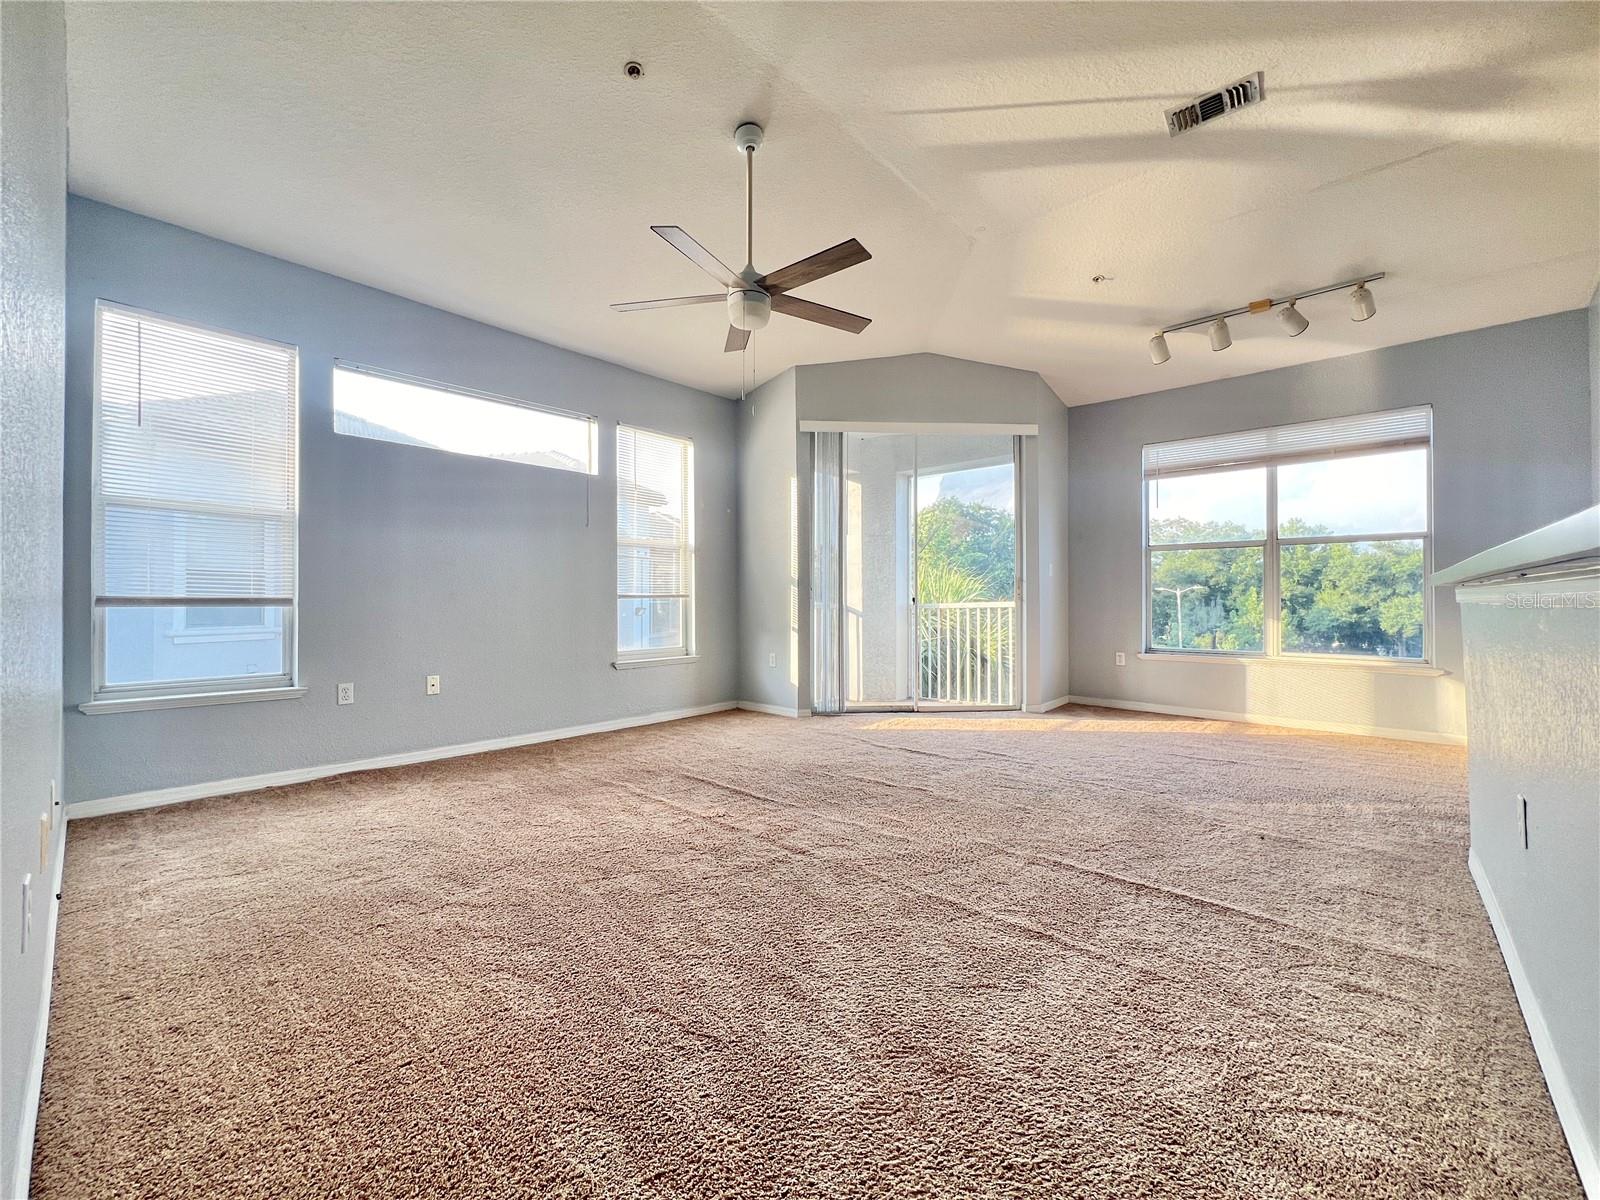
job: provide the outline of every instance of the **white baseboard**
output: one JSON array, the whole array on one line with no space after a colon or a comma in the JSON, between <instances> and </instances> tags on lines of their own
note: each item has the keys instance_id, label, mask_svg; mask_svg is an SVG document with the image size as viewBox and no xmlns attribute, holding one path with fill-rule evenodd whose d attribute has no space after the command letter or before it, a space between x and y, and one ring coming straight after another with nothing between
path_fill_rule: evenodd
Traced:
<instances>
[{"instance_id":1,"label":"white baseboard","mask_svg":"<svg viewBox=\"0 0 1600 1200\"><path fill-rule=\"evenodd\" d=\"M52 847L54 867L45 900L47 915L45 928L39 944L43 949L42 981L33 1042L23 1089L14 1171L8 1196L27 1197L30 1184L32 1157L41 1095L53 979L53 971L57 926L60 903L56 898L62 890L66 836L66 819L61 819Z\"/></svg>"},{"instance_id":2,"label":"white baseboard","mask_svg":"<svg viewBox=\"0 0 1600 1200\"><path fill-rule=\"evenodd\" d=\"M807 718L811 716L811 712L751 701L742 700L737 703L737 708L743 710L790 718Z\"/></svg>"},{"instance_id":3,"label":"white baseboard","mask_svg":"<svg viewBox=\"0 0 1600 1200\"><path fill-rule=\"evenodd\" d=\"M335 764L299 768L71 803L66 806L69 818L79 819L160 806L198 799L288 785L362 771L433 761L677 720L736 708L736 703L729 701L691 708L631 716L612 720L415 751L402 752Z\"/></svg>"},{"instance_id":4,"label":"white baseboard","mask_svg":"<svg viewBox=\"0 0 1600 1200\"><path fill-rule=\"evenodd\" d=\"M1038 704L1022 706L1025 713L1045 713L1071 702L1072 697L1064 695Z\"/></svg>"},{"instance_id":5,"label":"white baseboard","mask_svg":"<svg viewBox=\"0 0 1600 1200\"><path fill-rule=\"evenodd\" d=\"M1503 913L1476 853L1469 850L1468 866L1479 892L1503 957L1555 1110L1571 1151L1582 1186L1591 1200L1600 1200L1600 1154L1587 1129L1583 1126L1580 1111L1568 1077L1561 1063L1531 983L1522 964Z\"/></svg>"},{"instance_id":6,"label":"white baseboard","mask_svg":"<svg viewBox=\"0 0 1600 1200\"><path fill-rule=\"evenodd\" d=\"M1315 721L1206 709L1190 708L1123 700L1074 695L1069 697L1070 703L1170 715L1183 716L1312 731L1440 744L1466 745L1465 735L1366 725Z\"/></svg>"}]
</instances>

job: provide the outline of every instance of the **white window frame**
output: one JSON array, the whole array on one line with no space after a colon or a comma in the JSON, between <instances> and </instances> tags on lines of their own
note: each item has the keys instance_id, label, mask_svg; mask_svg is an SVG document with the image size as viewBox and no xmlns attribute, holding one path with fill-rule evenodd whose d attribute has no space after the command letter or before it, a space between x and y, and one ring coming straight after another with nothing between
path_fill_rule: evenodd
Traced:
<instances>
[{"instance_id":1,"label":"white window frame","mask_svg":"<svg viewBox=\"0 0 1600 1200\"><path fill-rule=\"evenodd\" d=\"M1169 544L1151 544L1149 500L1151 479L1140 473L1142 657L1155 658L1252 659L1296 664L1364 666L1401 672L1434 667L1434 597L1428 582L1432 575L1433 481L1433 437L1430 417L1427 442L1372 446L1350 451L1233 462L1207 470L1195 470L1196 475L1265 468L1265 534L1264 538ZM1422 657L1416 658L1286 651L1282 648L1281 550L1282 546L1395 541L1421 541L1423 554L1423 600ZM1280 465L1330 461L1339 458L1392 452L1407 448L1425 450L1427 530L1421 531L1280 537L1278 533L1278 499L1277 472ZM1263 550L1263 647L1259 650L1154 646L1151 555L1155 552L1235 548Z\"/></svg>"},{"instance_id":2,"label":"white window frame","mask_svg":"<svg viewBox=\"0 0 1600 1200\"><path fill-rule=\"evenodd\" d=\"M265 675L223 676L156 683L107 684L106 677L106 612L108 607L184 607L167 603L143 604L135 601L103 606L98 600L104 589L104 552L97 524L91 520L91 584L89 601L91 633L91 701L79 708L88 713L161 706L159 702L190 703L238 697L261 700L271 694L300 695L298 651L300 432L299 412L300 366L298 346L103 299L96 299L92 367L91 468L91 513L101 490L101 329L104 312L113 311L291 352L294 364L289 402L296 467L293 554L293 593L282 609L285 671ZM206 600L204 607L263 608L260 598ZM196 630L187 640L200 636Z\"/></svg>"},{"instance_id":3,"label":"white window frame","mask_svg":"<svg viewBox=\"0 0 1600 1200\"><path fill-rule=\"evenodd\" d=\"M625 422L618 422L616 427L617 438L613 438L613 465L616 476L616 500L620 506L621 473L616 443L624 429L645 433L682 443L686 446L687 496L684 517L683 552L687 559L688 592L663 595L645 596L615 591L615 601L630 599L680 599L683 603L682 621L683 640L681 645L669 648L625 651L617 644L614 668L697 661L695 605L697 567L695 509L698 502L695 472L695 445L693 437ZM619 524L614 522L618 555L625 544ZM616 566L613 561L612 573L615 580ZM613 609L612 620L614 629L616 617Z\"/></svg>"}]
</instances>

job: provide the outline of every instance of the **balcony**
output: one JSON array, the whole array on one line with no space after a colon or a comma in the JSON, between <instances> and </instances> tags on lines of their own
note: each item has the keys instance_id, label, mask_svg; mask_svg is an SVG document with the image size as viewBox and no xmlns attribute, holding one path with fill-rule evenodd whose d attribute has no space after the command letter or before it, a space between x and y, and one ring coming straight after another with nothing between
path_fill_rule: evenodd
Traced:
<instances>
[{"instance_id":1,"label":"balcony","mask_svg":"<svg viewBox=\"0 0 1600 1200\"><path fill-rule=\"evenodd\" d=\"M917 612L919 664L919 701L924 704L987 707L1011 707L1017 703L1016 668L1016 602L1007 600L918 605Z\"/></svg>"}]
</instances>

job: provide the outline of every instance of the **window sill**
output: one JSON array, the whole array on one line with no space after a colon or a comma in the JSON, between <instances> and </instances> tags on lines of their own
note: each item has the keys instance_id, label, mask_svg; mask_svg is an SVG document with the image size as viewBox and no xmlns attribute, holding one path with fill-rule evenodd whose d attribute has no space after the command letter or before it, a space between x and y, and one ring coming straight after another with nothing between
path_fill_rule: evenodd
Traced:
<instances>
[{"instance_id":1,"label":"window sill","mask_svg":"<svg viewBox=\"0 0 1600 1200\"><path fill-rule=\"evenodd\" d=\"M277 687L231 691L135 697L91 701L78 706L80 712L89 715L102 715L115 713L297 698L306 694L308 689L304 687Z\"/></svg>"},{"instance_id":2,"label":"window sill","mask_svg":"<svg viewBox=\"0 0 1600 1200\"><path fill-rule=\"evenodd\" d=\"M1136 656L1142 660L1253 666L1273 668L1304 667L1343 669L1364 669L1387 674L1440 677L1450 673L1443 669L1423 662L1388 662L1380 659L1366 658L1341 659L1324 656L1279 656L1196 653L1173 651L1143 651Z\"/></svg>"},{"instance_id":3,"label":"window sill","mask_svg":"<svg viewBox=\"0 0 1600 1200\"><path fill-rule=\"evenodd\" d=\"M621 670L691 664L699 661L699 655L682 655L654 658L620 659L611 663L614 669Z\"/></svg>"}]
</instances>

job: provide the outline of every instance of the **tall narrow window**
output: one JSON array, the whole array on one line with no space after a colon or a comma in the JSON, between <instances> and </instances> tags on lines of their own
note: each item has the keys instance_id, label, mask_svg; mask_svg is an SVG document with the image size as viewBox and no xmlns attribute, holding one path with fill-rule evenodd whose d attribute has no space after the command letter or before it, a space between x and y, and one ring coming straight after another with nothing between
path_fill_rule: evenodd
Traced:
<instances>
[{"instance_id":1,"label":"tall narrow window","mask_svg":"<svg viewBox=\"0 0 1600 1200\"><path fill-rule=\"evenodd\" d=\"M1425 586L1430 533L1429 478L1431 410L1424 406L1148 446L1144 450L1147 650L1422 661L1428 656L1428 616Z\"/></svg>"},{"instance_id":2,"label":"tall narrow window","mask_svg":"<svg viewBox=\"0 0 1600 1200\"><path fill-rule=\"evenodd\" d=\"M292 346L208 329L102 302L96 312L92 562L95 645L95 700L130 699L290 686L293 681L297 540L297 350Z\"/></svg>"},{"instance_id":3,"label":"tall narrow window","mask_svg":"<svg viewBox=\"0 0 1600 1200\"><path fill-rule=\"evenodd\" d=\"M617 646L619 662L684 657L694 654L694 626L693 443L686 439L621 425L617 432Z\"/></svg>"}]
</instances>

